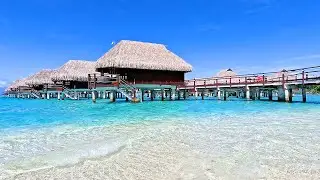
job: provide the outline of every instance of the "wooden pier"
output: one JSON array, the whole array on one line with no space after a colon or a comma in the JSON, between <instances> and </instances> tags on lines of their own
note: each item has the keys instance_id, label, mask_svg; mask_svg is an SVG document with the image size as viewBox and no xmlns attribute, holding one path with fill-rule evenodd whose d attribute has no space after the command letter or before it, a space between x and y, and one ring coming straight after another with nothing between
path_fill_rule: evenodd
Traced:
<instances>
[{"instance_id":1,"label":"wooden pier","mask_svg":"<svg viewBox=\"0 0 320 180\"><path fill-rule=\"evenodd\" d=\"M277 96L278 101L288 102L292 102L293 92L300 92L302 95L302 102L306 102L306 87L320 84L320 66L314 66L305 68L285 70L278 72L271 72L251 74L231 76L207 78L201 78L183 81L183 83L179 82L141 82L128 82L119 75L113 74L88 74L88 86L92 93L94 94L98 92L107 93L113 95L107 96L113 103L117 98L112 94L119 93L128 100L135 102L143 102L148 97L152 102L155 98L156 93L161 100L175 100L186 99L191 96L195 97L195 99L205 99L205 97L215 97L219 100L227 100L230 95L240 98L244 98L248 100L259 100L263 97L273 101L273 96ZM92 95L94 103L96 100L96 95Z\"/></svg>"},{"instance_id":2,"label":"wooden pier","mask_svg":"<svg viewBox=\"0 0 320 180\"><path fill-rule=\"evenodd\" d=\"M214 94L219 99L227 100L228 94L233 92L236 96L245 98L249 100L258 100L263 96L268 97L269 101L273 99L273 95L277 96L278 101L292 102L293 90L298 91L302 94L302 102L306 102L306 87L313 85L320 85L320 66L313 66L315 67L299 68L300 69L283 70L279 72L271 72L251 74L239 75L226 77L206 78L201 78L197 79L187 80L183 86L179 86L177 90L181 90L190 92L196 96L203 96L209 92Z\"/></svg>"}]
</instances>

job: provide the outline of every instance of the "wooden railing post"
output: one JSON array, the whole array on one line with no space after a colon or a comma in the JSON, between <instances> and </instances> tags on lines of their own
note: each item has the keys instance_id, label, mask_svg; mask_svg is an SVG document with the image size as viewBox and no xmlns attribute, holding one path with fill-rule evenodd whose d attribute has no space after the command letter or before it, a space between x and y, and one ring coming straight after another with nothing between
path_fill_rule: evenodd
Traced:
<instances>
[{"instance_id":1,"label":"wooden railing post","mask_svg":"<svg viewBox=\"0 0 320 180\"><path fill-rule=\"evenodd\" d=\"M96 74L94 74L94 89L96 89L96 85L97 81Z\"/></svg>"},{"instance_id":2,"label":"wooden railing post","mask_svg":"<svg viewBox=\"0 0 320 180\"><path fill-rule=\"evenodd\" d=\"M91 89L91 77L89 73L88 76L88 89Z\"/></svg>"},{"instance_id":3,"label":"wooden railing post","mask_svg":"<svg viewBox=\"0 0 320 180\"><path fill-rule=\"evenodd\" d=\"M119 88L120 87L120 83L121 79L120 80L120 75L117 75L117 87Z\"/></svg>"},{"instance_id":4,"label":"wooden railing post","mask_svg":"<svg viewBox=\"0 0 320 180\"><path fill-rule=\"evenodd\" d=\"M305 71L302 71L302 85L304 85L305 79L304 80L305 76Z\"/></svg>"},{"instance_id":5,"label":"wooden railing post","mask_svg":"<svg viewBox=\"0 0 320 180\"><path fill-rule=\"evenodd\" d=\"M282 74L282 86L284 89L285 85L285 76L283 72Z\"/></svg>"},{"instance_id":6,"label":"wooden railing post","mask_svg":"<svg viewBox=\"0 0 320 180\"><path fill-rule=\"evenodd\" d=\"M263 73L263 87L265 84L265 75Z\"/></svg>"},{"instance_id":7,"label":"wooden railing post","mask_svg":"<svg viewBox=\"0 0 320 180\"><path fill-rule=\"evenodd\" d=\"M308 81L308 73L306 73L306 81Z\"/></svg>"}]
</instances>

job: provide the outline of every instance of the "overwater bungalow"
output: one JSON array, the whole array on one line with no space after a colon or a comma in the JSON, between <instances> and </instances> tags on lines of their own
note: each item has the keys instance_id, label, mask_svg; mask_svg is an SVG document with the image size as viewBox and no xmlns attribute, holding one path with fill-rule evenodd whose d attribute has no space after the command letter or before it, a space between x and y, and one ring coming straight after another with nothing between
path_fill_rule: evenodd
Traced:
<instances>
[{"instance_id":1,"label":"overwater bungalow","mask_svg":"<svg viewBox=\"0 0 320 180\"><path fill-rule=\"evenodd\" d=\"M10 96L19 98L20 97L27 97L28 94L30 94L32 89L25 83L28 78L24 78L22 79L14 81L11 85L8 85L10 86L6 89L6 93Z\"/></svg>"},{"instance_id":2,"label":"overwater bungalow","mask_svg":"<svg viewBox=\"0 0 320 180\"><path fill-rule=\"evenodd\" d=\"M55 71L55 70L44 69L37 73L27 78L25 82L29 87L31 87L36 90L41 90L45 89L45 88L53 83L51 79L51 77Z\"/></svg>"},{"instance_id":3,"label":"overwater bungalow","mask_svg":"<svg viewBox=\"0 0 320 180\"><path fill-rule=\"evenodd\" d=\"M98 72L105 73L114 74L118 74L129 83L140 84L174 84L184 82L184 76L186 72L190 72L192 70L192 66L184 61L184 60L172 52L167 49L165 45L161 44L150 43L134 41L122 40L111 49L108 52L98 59L96 66Z\"/></svg>"},{"instance_id":4,"label":"overwater bungalow","mask_svg":"<svg viewBox=\"0 0 320 180\"><path fill-rule=\"evenodd\" d=\"M95 62L91 61L77 60L70 60L55 71L51 77L52 82L53 80L55 87L54 85L51 89L52 91L58 93L59 98L60 100L60 92L63 92L62 96L63 95L72 99L79 99L82 95L83 93L87 95L88 89L88 74L96 73L95 72Z\"/></svg>"},{"instance_id":5,"label":"overwater bungalow","mask_svg":"<svg viewBox=\"0 0 320 180\"><path fill-rule=\"evenodd\" d=\"M91 61L75 60L69 60L69 61L55 71L51 77L51 80L56 84L61 84L67 88L72 89L79 89L83 88L87 89L88 87L88 74L93 73L95 73L95 62Z\"/></svg>"},{"instance_id":6,"label":"overwater bungalow","mask_svg":"<svg viewBox=\"0 0 320 180\"><path fill-rule=\"evenodd\" d=\"M21 82L20 81L24 80L22 79L18 80L17 80L11 83L5 90L5 94L6 94L11 97L17 97L18 87L19 84L17 84Z\"/></svg>"},{"instance_id":7,"label":"overwater bungalow","mask_svg":"<svg viewBox=\"0 0 320 180\"><path fill-rule=\"evenodd\" d=\"M54 70L45 69L31 76L26 79L25 83L30 89L31 87L31 95L36 98L45 98L45 96L47 93L48 89L53 83L51 80L51 75L56 71Z\"/></svg>"},{"instance_id":8,"label":"overwater bungalow","mask_svg":"<svg viewBox=\"0 0 320 180\"><path fill-rule=\"evenodd\" d=\"M192 71L192 66L171 51L167 49L165 45L152 43L133 41L123 40L118 43L105 54L97 60L96 66L96 71L100 73L100 77L92 78L98 82L92 82L89 75L89 84L94 84L89 88L96 89L113 86L117 86L117 91L119 91L123 94L125 94L122 90L130 91L135 90L139 90L142 94L142 99L145 92L149 92L157 89L162 91L167 90L175 90L178 85L184 83L185 77L185 73ZM102 77L108 75L118 76L118 82L112 83L110 85L109 78Z\"/></svg>"}]
</instances>

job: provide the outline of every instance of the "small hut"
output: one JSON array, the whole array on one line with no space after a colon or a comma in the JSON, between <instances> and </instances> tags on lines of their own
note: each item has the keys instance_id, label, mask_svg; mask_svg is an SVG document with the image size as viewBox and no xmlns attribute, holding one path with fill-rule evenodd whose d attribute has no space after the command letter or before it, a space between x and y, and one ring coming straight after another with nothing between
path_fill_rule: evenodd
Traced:
<instances>
[{"instance_id":1,"label":"small hut","mask_svg":"<svg viewBox=\"0 0 320 180\"><path fill-rule=\"evenodd\" d=\"M233 70L229 68L230 69L225 69L218 72L216 76L213 78L217 78L218 80L217 82L222 84L226 84L230 83L230 77L231 79L231 83L235 83L239 81L239 78L235 79L235 78L237 75Z\"/></svg>"},{"instance_id":2,"label":"small hut","mask_svg":"<svg viewBox=\"0 0 320 180\"><path fill-rule=\"evenodd\" d=\"M48 85L53 84L53 81L51 80L51 76L55 71L56 70L52 70L44 69L46 70L41 70L41 71L31 76L26 79L25 84L32 88L36 90L41 90L48 87Z\"/></svg>"},{"instance_id":3,"label":"small hut","mask_svg":"<svg viewBox=\"0 0 320 180\"><path fill-rule=\"evenodd\" d=\"M229 68L230 69L222 70L221 71L217 73L217 77L233 77L237 75L233 70Z\"/></svg>"},{"instance_id":4,"label":"small hut","mask_svg":"<svg viewBox=\"0 0 320 180\"><path fill-rule=\"evenodd\" d=\"M26 83L26 81L28 78L29 77L18 80L14 81L7 89L8 91L13 92L21 92L30 91L31 89Z\"/></svg>"},{"instance_id":5,"label":"small hut","mask_svg":"<svg viewBox=\"0 0 320 180\"><path fill-rule=\"evenodd\" d=\"M57 70L55 71L51 77L51 80L56 84L62 84L62 85L71 89L83 89L81 88L87 89L88 87L88 74L93 73L95 73L95 62L90 61L76 60L70 60L62 66Z\"/></svg>"},{"instance_id":6,"label":"small hut","mask_svg":"<svg viewBox=\"0 0 320 180\"><path fill-rule=\"evenodd\" d=\"M282 69L282 70L276 73L274 73L267 78L268 81L273 82L282 82L283 80L286 81L294 80L298 77L294 74L293 74L285 69Z\"/></svg>"},{"instance_id":7,"label":"small hut","mask_svg":"<svg viewBox=\"0 0 320 180\"><path fill-rule=\"evenodd\" d=\"M16 91L18 87L17 84L22 80L17 80L13 82L4 90L7 92Z\"/></svg>"},{"instance_id":8,"label":"small hut","mask_svg":"<svg viewBox=\"0 0 320 180\"><path fill-rule=\"evenodd\" d=\"M98 59L96 66L98 72L105 73L114 74L118 74L124 79L132 83L132 82L144 84L163 84L169 82L184 82L184 76L186 72L192 71L192 66L186 62L181 58L172 52L167 49L165 45L152 43L134 41L122 40L113 47L108 52Z\"/></svg>"}]
</instances>

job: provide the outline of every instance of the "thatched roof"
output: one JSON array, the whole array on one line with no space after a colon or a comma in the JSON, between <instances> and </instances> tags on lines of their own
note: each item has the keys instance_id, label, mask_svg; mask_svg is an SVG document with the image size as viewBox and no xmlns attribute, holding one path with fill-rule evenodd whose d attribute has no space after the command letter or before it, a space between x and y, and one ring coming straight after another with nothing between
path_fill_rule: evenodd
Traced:
<instances>
[{"instance_id":1,"label":"thatched roof","mask_svg":"<svg viewBox=\"0 0 320 180\"><path fill-rule=\"evenodd\" d=\"M133 41L123 40L118 43L105 54L97 60L96 68L103 68L114 67L119 68L142 69L158 70L171 71L179 71L188 72L192 71L192 66L184 61L184 60L167 49L165 45L152 43L141 42Z\"/></svg>"},{"instance_id":2,"label":"thatched roof","mask_svg":"<svg viewBox=\"0 0 320 180\"><path fill-rule=\"evenodd\" d=\"M78 81L83 82L88 81L88 74L94 73L95 71L95 62L90 61L76 60L70 60L62 66L57 70L53 74L51 77L52 81Z\"/></svg>"},{"instance_id":3,"label":"thatched roof","mask_svg":"<svg viewBox=\"0 0 320 180\"><path fill-rule=\"evenodd\" d=\"M41 70L41 71L29 77L25 80L25 84L30 85L28 86L33 86L47 84L53 84L52 79L51 81L51 76L55 71L56 70L52 70L44 69L46 70Z\"/></svg>"},{"instance_id":4,"label":"thatched roof","mask_svg":"<svg viewBox=\"0 0 320 180\"><path fill-rule=\"evenodd\" d=\"M11 85L9 85L5 91L8 91L16 89L21 86L27 86L25 83L25 82L27 79L28 78L24 78L19 80L14 81Z\"/></svg>"},{"instance_id":5,"label":"thatched roof","mask_svg":"<svg viewBox=\"0 0 320 180\"><path fill-rule=\"evenodd\" d=\"M221 71L217 73L217 77L232 77L238 75L233 71L231 70L233 69L228 69L224 70L221 70Z\"/></svg>"}]
</instances>

